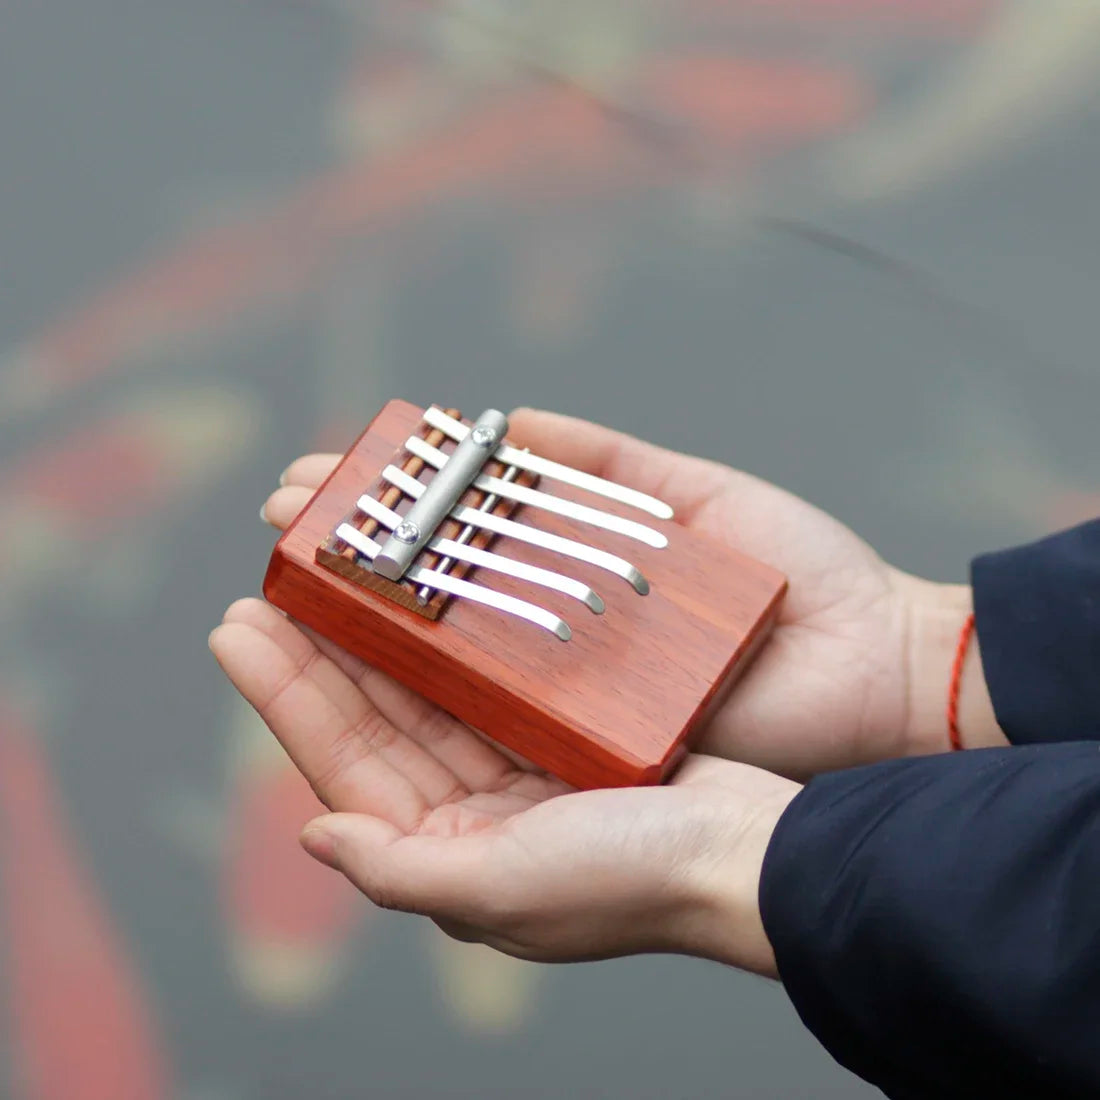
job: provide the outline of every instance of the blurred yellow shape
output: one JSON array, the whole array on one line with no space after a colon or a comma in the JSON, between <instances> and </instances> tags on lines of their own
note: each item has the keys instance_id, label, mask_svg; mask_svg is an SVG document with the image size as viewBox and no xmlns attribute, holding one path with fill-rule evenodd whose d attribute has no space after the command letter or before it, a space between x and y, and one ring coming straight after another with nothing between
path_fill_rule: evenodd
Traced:
<instances>
[{"instance_id":1,"label":"blurred yellow shape","mask_svg":"<svg viewBox=\"0 0 1100 1100\"><path fill-rule=\"evenodd\" d=\"M535 1007L540 973L536 964L518 960L480 944L468 944L450 939L432 926L429 933L431 950L436 962L438 991L445 1008L463 1029L486 1035L503 1035L521 1031L531 1018Z\"/></svg>"}]
</instances>

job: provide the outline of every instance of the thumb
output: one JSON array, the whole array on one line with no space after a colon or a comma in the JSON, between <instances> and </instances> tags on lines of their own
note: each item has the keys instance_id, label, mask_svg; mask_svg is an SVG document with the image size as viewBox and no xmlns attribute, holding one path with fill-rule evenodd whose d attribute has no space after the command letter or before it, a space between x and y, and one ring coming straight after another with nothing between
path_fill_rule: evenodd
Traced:
<instances>
[{"instance_id":1,"label":"thumb","mask_svg":"<svg viewBox=\"0 0 1100 1100\"><path fill-rule=\"evenodd\" d=\"M322 816L306 824L299 839L303 847L312 857L344 874L370 900L384 908L455 920L476 920L492 910L498 876L493 867L491 840L475 837L452 837L407 835L388 822L363 814L340 813Z\"/></svg>"},{"instance_id":2,"label":"thumb","mask_svg":"<svg viewBox=\"0 0 1100 1100\"><path fill-rule=\"evenodd\" d=\"M694 512L727 485L732 472L722 465L655 446L629 435L584 420L522 407L509 415L510 436L535 453L614 482L624 484L662 500L673 508L680 523L689 522Z\"/></svg>"}]
</instances>

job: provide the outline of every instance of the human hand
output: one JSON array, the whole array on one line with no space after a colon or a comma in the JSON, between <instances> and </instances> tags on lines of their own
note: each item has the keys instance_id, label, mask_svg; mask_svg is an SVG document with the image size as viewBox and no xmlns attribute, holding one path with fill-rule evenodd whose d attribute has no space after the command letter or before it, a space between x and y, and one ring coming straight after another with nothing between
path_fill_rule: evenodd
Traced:
<instances>
[{"instance_id":1,"label":"human hand","mask_svg":"<svg viewBox=\"0 0 1100 1100\"><path fill-rule=\"evenodd\" d=\"M700 750L797 778L892 757L948 749L944 714L954 648L970 607L970 588L924 581L889 566L858 536L823 512L779 488L723 465L670 452L588 422L522 409L510 416L511 436L534 451L660 497L676 509L676 520L785 571L791 583L772 638L696 742ZM279 528L288 524L335 465L338 456L313 454L293 464L284 475L284 485L266 502L265 517ZM967 746L1006 743L995 721L975 648L966 664L960 725Z\"/></svg>"},{"instance_id":2,"label":"human hand","mask_svg":"<svg viewBox=\"0 0 1100 1100\"><path fill-rule=\"evenodd\" d=\"M230 679L262 716L327 807L336 812L306 826L301 841L312 856L339 870L379 905L427 915L458 939L482 942L520 958L565 962L653 951L679 952L713 958L771 976L776 965L760 919L757 897L765 849L782 811L799 789L796 784L756 768L698 755L689 756L668 786L577 792L495 748L454 718L312 632L297 626L259 599L235 603L211 637L211 648Z\"/></svg>"}]
</instances>

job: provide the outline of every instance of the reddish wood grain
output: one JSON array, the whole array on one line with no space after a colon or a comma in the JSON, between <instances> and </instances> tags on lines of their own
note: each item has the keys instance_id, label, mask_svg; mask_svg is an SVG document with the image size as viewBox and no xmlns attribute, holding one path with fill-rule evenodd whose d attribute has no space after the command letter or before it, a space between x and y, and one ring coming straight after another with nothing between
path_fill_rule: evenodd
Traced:
<instances>
[{"instance_id":1,"label":"reddish wood grain","mask_svg":"<svg viewBox=\"0 0 1100 1100\"><path fill-rule=\"evenodd\" d=\"M604 596L607 612L598 617L569 597L497 574L471 571L470 578L549 608L570 622L574 638L565 643L532 625L461 599L450 600L438 622L427 620L336 574L314 561L317 549L363 491L376 489L379 473L419 425L423 411L404 401L390 401L275 546L263 591L272 603L508 747L579 788L657 783L667 777L683 753L686 740L714 698L744 667L770 627L786 588L786 579L774 569L673 522L651 521L668 535L669 547L661 550L540 511L521 508L516 516L551 532L599 546L633 561L650 580L652 592L642 598L623 580L594 567L502 538L493 547L509 556L580 578ZM555 482L542 486L558 495L638 518L638 514Z\"/></svg>"}]
</instances>

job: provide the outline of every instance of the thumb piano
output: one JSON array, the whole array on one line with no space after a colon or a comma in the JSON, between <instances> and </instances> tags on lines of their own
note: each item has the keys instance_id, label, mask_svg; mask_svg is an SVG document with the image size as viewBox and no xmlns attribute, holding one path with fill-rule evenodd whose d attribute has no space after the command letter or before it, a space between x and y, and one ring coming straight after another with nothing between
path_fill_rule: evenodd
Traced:
<instances>
[{"instance_id":1,"label":"thumb piano","mask_svg":"<svg viewBox=\"0 0 1100 1100\"><path fill-rule=\"evenodd\" d=\"M769 632L787 585L781 573L673 520L672 508L653 497L540 457L507 438L508 418L491 409L470 423L452 410L391 401L380 412L277 543L263 585L268 601L488 736L578 788L652 784L666 779L684 753L690 733L702 724Z\"/></svg>"}]
</instances>

